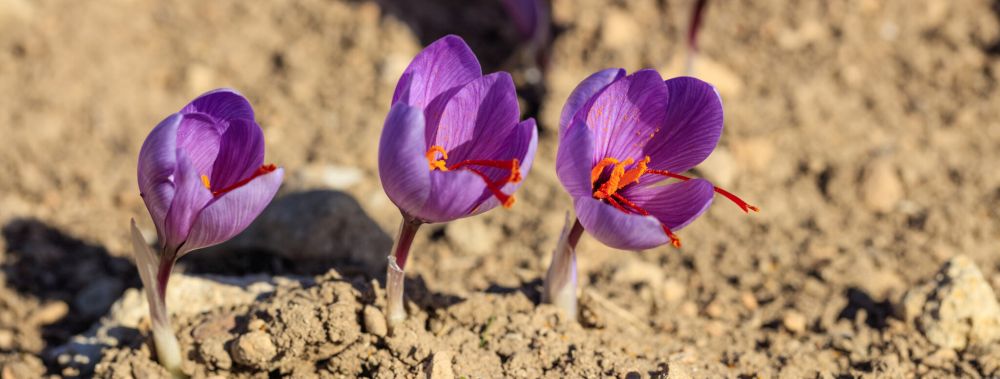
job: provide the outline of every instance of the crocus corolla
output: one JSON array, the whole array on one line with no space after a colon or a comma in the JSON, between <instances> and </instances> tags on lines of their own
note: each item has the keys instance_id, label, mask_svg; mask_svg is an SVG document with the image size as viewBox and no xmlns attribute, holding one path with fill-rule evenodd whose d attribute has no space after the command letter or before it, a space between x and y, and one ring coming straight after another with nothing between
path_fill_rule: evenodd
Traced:
<instances>
[{"instance_id":1,"label":"crocus corolla","mask_svg":"<svg viewBox=\"0 0 1000 379\"><path fill-rule=\"evenodd\" d=\"M159 242L158 253L149 248L132 220L132 236L137 266L149 300L153 334L159 361L172 373L179 376L181 359L179 347L170 325L165 302L168 279L177 259L194 250L222 243L245 229L261 212L274 196L282 181L284 171L272 164L264 165L264 138L249 102L235 90L219 89L200 96L177 113L170 115L152 130L141 147L138 160L138 184L140 193L155 225Z\"/></svg>"},{"instance_id":2,"label":"crocus corolla","mask_svg":"<svg viewBox=\"0 0 1000 379\"><path fill-rule=\"evenodd\" d=\"M386 194L402 213L403 221L388 267L387 288L387 318L391 327L406 318L403 303L403 270L415 232L421 224L446 222L482 213L498 206L511 207L515 201L513 195L530 169L537 144L537 131L534 119L521 120L514 84L508 72L500 72L483 76L477 58L461 38L448 35L428 46L414 58L398 82L380 140L379 151L379 175Z\"/></svg>"},{"instance_id":3,"label":"crocus corolla","mask_svg":"<svg viewBox=\"0 0 1000 379\"><path fill-rule=\"evenodd\" d=\"M575 317L575 244L584 230L601 242L613 248L632 250L648 249L669 243L678 248L682 245L674 232L689 224L708 209L716 192L725 196L746 212L758 210L725 190L715 187L708 180L681 175L708 157L718 143L723 128L723 111L720 97L711 85L695 78L681 77L664 81L655 70L642 70L627 76L623 69L609 69L595 73L583 81L570 95L560 116L560 138L556 164L559 180L573 199L577 217L572 227L567 227L556 251L546 277L545 300L561 306L571 317ZM669 178L675 182L665 184Z\"/></svg>"}]
</instances>

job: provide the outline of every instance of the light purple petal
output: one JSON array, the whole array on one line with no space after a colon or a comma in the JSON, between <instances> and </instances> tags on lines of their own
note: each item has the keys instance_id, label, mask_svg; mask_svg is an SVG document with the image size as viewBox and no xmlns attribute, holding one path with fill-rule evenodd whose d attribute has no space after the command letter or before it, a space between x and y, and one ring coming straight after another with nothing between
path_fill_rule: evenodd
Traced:
<instances>
[{"instance_id":1,"label":"light purple petal","mask_svg":"<svg viewBox=\"0 0 1000 379\"><path fill-rule=\"evenodd\" d=\"M645 145L644 154L651 157L650 167L675 172L684 172L699 164L711 154L721 137L723 125L723 110L720 96L711 85L698 79L687 77L678 77L666 81L670 96L662 129Z\"/></svg>"},{"instance_id":2,"label":"light purple petal","mask_svg":"<svg viewBox=\"0 0 1000 379\"><path fill-rule=\"evenodd\" d=\"M662 127L669 96L667 88L659 74L653 70L641 70L611 84L594 98L593 103L587 111L587 123L594 132L595 147L593 159L593 165L607 157L623 160L631 158L639 162L643 157L643 146L658 133L663 132Z\"/></svg>"},{"instance_id":3,"label":"light purple petal","mask_svg":"<svg viewBox=\"0 0 1000 379\"><path fill-rule=\"evenodd\" d=\"M585 105L591 98L612 83L624 77L626 73L625 69L617 68L611 68L594 73L582 81L573 91L567 99L562 111L560 118L560 135L567 128L579 109Z\"/></svg>"},{"instance_id":4,"label":"light purple petal","mask_svg":"<svg viewBox=\"0 0 1000 379\"><path fill-rule=\"evenodd\" d=\"M640 250L652 248L667 243L669 239L663 230L659 221L651 216L643 216L636 214L627 214L608 204L588 196L576 198L574 203L578 219L587 231L595 238L609 247L626 250Z\"/></svg>"},{"instance_id":5,"label":"light purple petal","mask_svg":"<svg viewBox=\"0 0 1000 379\"><path fill-rule=\"evenodd\" d=\"M280 187L283 177L283 169L279 168L274 171L257 177L246 184L224 194L217 198L201 211L192 225L190 234L183 246L181 255L194 250L222 243L230 239L247 228L250 224L265 208L269 204Z\"/></svg>"},{"instance_id":6,"label":"light purple petal","mask_svg":"<svg viewBox=\"0 0 1000 379\"><path fill-rule=\"evenodd\" d=\"M442 171L435 170L430 172L430 195L423 207L412 215L428 223L446 222L469 216L481 202L481 195L486 188L485 183L478 175L466 170Z\"/></svg>"},{"instance_id":7,"label":"light purple petal","mask_svg":"<svg viewBox=\"0 0 1000 379\"><path fill-rule=\"evenodd\" d=\"M560 133L556 165L558 177L563 186L573 198L582 197L590 197L593 192L593 186L591 182L592 158L594 154L593 134L590 128L581 120L577 120L569 127Z\"/></svg>"},{"instance_id":8,"label":"light purple petal","mask_svg":"<svg viewBox=\"0 0 1000 379\"><path fill-rule=\"evenodd\" d=\"M423 207L430 193L430 170L426 155L427 149L424 138L424 117L421 109L402 103L393 105L385 121L380 140L378 155L379 176L386 195L404 212L413 215Z\"/></svg>"},{"instance_id":9,"label":"light purple petal","mask_svg":"<svg viewBox=\"0 0 1000 379\"><path fill-rule=\"evenodd\" d=\"M164 228L165 246L172 249L178 248L188 237L192 224L199 213L213 197L210 191L206 188L190 161L181 149L176 149L177 169L174 176L174 184L177 191L167 215Z\"/></svg>"},{"instance_id":10,"label":"light purple petal","mask_svg":"<svg viewBox=\"0 0 1000 379\"><path fill-rule=\"evenodd\" d=\"M137 175L140 192L157 230L158 235L162 240L164 237L164 222L175 194L175 188L172 180L177 164L176 142L177 136L177 130L182 118L181 114L172 114L162 121L150 132L140 149L137 168Z\"/></svg>"},{"instance_id":11,"label":"light purple petal","mask_svg":"<svg viewBox=\"0 0 1000 379\"><path fill-rule=\"evenodd\" d=\"M431 137L432 145L442 146L449 153L448 161L449 165L468 159L490 159L508 143L506 139L518 125L520 113L514 83L509 74L505 72L499 72L476 79L464 86L447 104L436 128L428 124L428 133Z\"/></svg>"},{"instance_id":12,"label":"light purple petal","mask_svg":"<svg viewBox=\"0 0 1000 379\"><path fill-rule=\"evenodd\" d=\"M248 100L241 94L233 89L225 88L221 88L206 93L200 96L184 107L180 113L184 114L193 113L203 113L208 115L219 121L228 121L234 119L243 119L254 120L255 118L253 110Z\"/></svg>"},{"instance_id":13,"label":"light purple petal","mask_svg":"<svg viewBox=\"0 0 1000 379\"><path fill-rule=\"evenodd\" d=\"M230 121L230 126L221 137L218 155L214 163L210 182L213 190L225 189L251 176L264 162L264 137L261 129L253 120L238 119Z\"/></svg>"},{"instance_id":14,"label":"light purple petal","mask_svg":"<svg viewBox=\"0 0 1000 379\"><path fill-rule=\"evenodd\" d=\"M198 113L189 113L184 115L177 131L177 147L182 150L193 165L197 174L212 177L213 166L219 151L222 128L206 114Z\"/></svg>"},{"instance_id":15,"label":"light purple petal","mask_svg":"<svg viewBox=\"0 0 1000 379\"><path fill-rule=\"evenodd\" d=\"M497 154L494 159L504 160L517 158L520 163L520 169L522 180L516 183L508 183L501 188L502 192L513 195L525 181L531 169L537 148L538 133L535 119L530 118L522 122L518 126L507 139L510 144L505 146L505 152ZM471 215L479 214L494 208L501 204L490 191L486 190L480 197L482 203L473 211ZM483 168L483 172L494 181L505 178L509 174L509 170L491 169Z\"/></svg>"},{"instance_id":16,"label":"light purple petal","mask_svg":"<svg viewBox=\"0 0 1000 379\"><path fill-rule=\"evenodd\" d=\"M402 102L424 110L425 114L425 124L429 126L435 125L449 99L464 85L482 76L481 68L477 59L469 47L460 37L448 35L432 43L416 56L401 76L394 93L392 103Z\"/></svg>"},{"instance_id":17,"label":"light purple petal","mask_svg":"<svg viewBox=\"0 0 1000 379\"><path fill-rule=\"evenodd\" d=\"M674 232L686 226L707 210L713 201L714 193L714 186L708 181L701 178L659 186L630 187L623 195L640 207L644 209Z\"/></svg>"}]
</instances>

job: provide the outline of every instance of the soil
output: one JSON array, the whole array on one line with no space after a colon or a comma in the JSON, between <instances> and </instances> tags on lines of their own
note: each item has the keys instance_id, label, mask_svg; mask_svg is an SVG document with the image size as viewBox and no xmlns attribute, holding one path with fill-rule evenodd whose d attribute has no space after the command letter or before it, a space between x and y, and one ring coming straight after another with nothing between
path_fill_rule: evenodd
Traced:
<instances>
[{"instance_id":1,"label":"soil","mask_svg":"<svg viewBox=\"0 0 1000 379\"><path fill-rule=\"evenodd\" d=\"M558 116L567 94L587 75L605 67L656 68L667 77L684 74L686 28L693 1L552 0L552 38L541 59L530 59L499 2L362 0L103 2L0 0L0 195L0 378L166 376L150 355L148 325L128 244L127 221L134 216L148 238L155 234L135 185L135 160L143 138L157 122L199 94L217 87L236 87L252 101L267 139L267 160L286 168L287 178L277 200L247 232L228 243L183 258L173 285L196 279L208 294L226 283L269 282L242 297L207 296L198 303L173 302L174 324L184 350L186 372L196 377L820 377L1000 377L995 289L1000 286L1000 130L1000 4L994 1L727 1L708 4L692 73L716 85L724 102L726 128L717 152L695 171L762 208L750 216L722 200L680 234L685 247L633 252L613 250L586 236L578 247L582 319L568 322L556 309L539 303L541 280L571 204L554 174ZM488 71L509 70L517 78L525 116L539 119L539 153L513 208L420 230L407 268L410 320L390 336L380 322L384 265L400 215L381 190L376 167L377 142L397 78L419 48L450 32L465 37ZM102 335L94 357L68 348L94 332ZM541 63L542 80L531 80L536 61Z\"/></svg>"}]
</instances>

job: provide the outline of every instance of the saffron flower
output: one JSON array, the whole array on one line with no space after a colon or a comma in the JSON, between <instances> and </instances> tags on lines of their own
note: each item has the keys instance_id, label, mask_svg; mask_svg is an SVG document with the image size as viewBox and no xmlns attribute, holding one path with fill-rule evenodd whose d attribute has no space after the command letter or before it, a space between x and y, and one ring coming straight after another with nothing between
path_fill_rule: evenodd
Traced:
<instances>
[{"instance_id":1,"label":"saffron flower","mask_svg":"<svg viewBox=\"0 0 1000 379\"><path fill-rule=\"evenodd\" d=\"M201 95L177 113L170 115L152 130L141 147L138 160L138 184L141 195L155 225L159 242L158 253L149 248L132 219L132 236L137 266L149 300L153 334L159 361L175 375L179 375L181 358L176 338L171 329L165 302L168 280L176 259L194 250L222 243L245 229L261 212L272 199L282 182L283 170L272 164L264 165L264 140L261 128L254 120L254 113L248 101L234 90L220 89Z\"/></svg>"},{"instance_id":2,"label":"saffron flower","mask_svg":"<svg viewBox=\"0 0 1000 379\"><path fill-rule=\"evenodd\" d=\"M669 243L678 248L681 243L675 232L689 224L708 209L716 192L737 204L745 212L759 209L703 179L682 175L707 158L719 142L723 125L723 111L720 97L711 85L695 78L681 77L664 81L655 70L642 70L627 76L623 69L607 69L591 75L572 92L563 109L560 120L560 139L557 157L557 174L563 186L573 198L577 220L566 230L556 250L546 278L545 299L563 307L571 317L575 317L575 245L584 230L603 243L614 248L629 250L648 249Z\"/></svg>"},{"instance_id":3,"label":"saffron flower","mask_svg":"<svg viewBox=\"0 0 1000 379\"><path fill-rule=\"evenodd\" d=\"M414 235L421 224L446 222L482 213L501 205L509 209L515 202L514 194L530 169L537 144L537 132L534 119L519 121L520 113L513 81L508 73L500 72L483 76L477 58L461 38L447 35L431 44L415 57L398 82L380 140L378 161L380 178L386 194L400 209L403 220L388 268L387 287L388 305L387 316L390 326L401 322L406 316L403 306L403 271Z\"/></svg>"}]
</instances>

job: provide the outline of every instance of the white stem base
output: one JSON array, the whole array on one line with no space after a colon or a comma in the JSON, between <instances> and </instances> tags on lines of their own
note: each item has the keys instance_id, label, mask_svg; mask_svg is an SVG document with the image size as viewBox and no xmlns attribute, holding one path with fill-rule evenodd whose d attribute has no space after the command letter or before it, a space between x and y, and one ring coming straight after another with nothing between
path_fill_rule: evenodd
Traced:
<instances>
[{"instance_id":1,"label":"white stem base","mask_svg":"<svg viewBox=\"0 0 1000 379\"><path fill-rule=\"evenodd\" d=\"M571 321L576 321L578 316L577 299L577 282L576 259L574 249L569 242L569 236L571 229L570 220L567 216L567 221L555 250L548 270L546 274L542 296L542 301L559 307Z\"/></svg>"},{"instance_id":2,"label":"white stem base","mask_svg":"<svg viewBox=\"0 0 1000 379\"><path fill-rule=\"evenodd\" d=\"M169 371L174 378L184 378L188 377L181 370L182 359L178 341L172 329L169 325L154 325L152 329L155 347L158 359L161 365Z\"/></svg>"},{"instance_id":3,"label":"white stem base","mask_svg":"<svg viewBox=\"0 0 1000 379\"><path fill-rule=\"evenodd\" d=\"M394 256L390 255L388 258L386 288L386 308L386 320L390 332L407 318L406 311L404 305L404 281L405 277L404 272L397 264Z\"/></svg>"}]
</instances>

